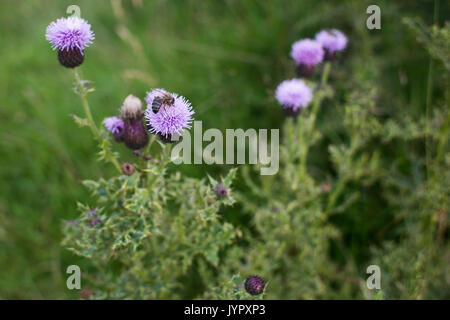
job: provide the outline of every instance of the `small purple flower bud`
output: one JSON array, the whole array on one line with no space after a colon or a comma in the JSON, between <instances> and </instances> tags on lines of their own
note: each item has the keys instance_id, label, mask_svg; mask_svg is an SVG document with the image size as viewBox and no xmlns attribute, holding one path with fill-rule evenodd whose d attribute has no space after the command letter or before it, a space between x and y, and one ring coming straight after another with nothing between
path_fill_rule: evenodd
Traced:
<instances>
[{"instance_id":1,"label":"small purple flower bud","mask_svg":"<svg viewBox=\"0 0 450 320\"><path fill-rule=\"evenodd\" d=\"M216 195L220 198L226 198L228 194L227 191L226 187L221 183L218 183L215 191Z\"/></svg>"},{"instance_id":2,"label":"small purple flower bud","mask_svg":"<svg viewBox=\"0 0 450 320\"><path fill-rule=\"evenodd\" d=\"M135 167L132 163L126 162L124 162L121 166L121 167L123 174L130 176L131 175L135 172Z\"/></svg>"},{"instance_id":3,"label":"small purple flower bud","mask_svg":"<svg viewBox=\"0 0 450 320\"><path fill-rule=\"evenodd\" d=\"M91 216L95 216L97 214L97 210L95 209L90 209L88 212L89 215Z\"/></svg>"},{"instance_id":4,"label":"small purple flower bud","mask_svg":"<svg viewBox=\"0 0 450 320\"><path fill-rule=\"evenodd\" d=\"M99 225L103 222L102 221L99 217L96 217L92 218L88 220L88 224L93 227L94 226Z\"/></svg>"},{"instance_id":5,"label":"small purple flower bud","mask_svg":"<svg viewBox=\"0 0 450 320\"><path fill-rule=\"evenodd\" d=\"M245 288L248 293L252 295L257 295L261 294L264 290L265 285L263 280L260 277L256 276L249 276L245 281Z\"/></svg>"}]
</instances>

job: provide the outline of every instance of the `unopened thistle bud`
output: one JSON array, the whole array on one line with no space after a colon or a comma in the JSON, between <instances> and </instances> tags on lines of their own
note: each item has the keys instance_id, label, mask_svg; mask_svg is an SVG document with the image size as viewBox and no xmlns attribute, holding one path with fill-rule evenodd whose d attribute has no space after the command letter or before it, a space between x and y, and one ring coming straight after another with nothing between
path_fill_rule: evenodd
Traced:
<instances>
[{"instance_id":1,"label":"unopened thistle bud","mask_svg":"<svg viewBox=\"0 0 450 320\"><path fill-rule=\"evenodd\" d=\"M305 83L305 82L299 79L292 79L290 80L286 80L279 84L276 90L275 95L276 99L283 108L284 113L288 116L294 117L298 115L301 111L301 109L307 107L310 102L311 102L313 94L311 89Z\"/></svg>"},{"instance_id":2,"label":"unopened thistle bud","mask_svg":"<svg viewBox=\"0 0 450 320\"><path fill-rule=\"evenodd\" d=\"M84 49L90 45L94 39L94 34L91 30L91 26L83 19L78 17L69 17L67 18L61 18L49 24L46 30L46 39L51 43L54 50L58 49L58 59L61 64L62 65L68 68L73 68L82 64L84 60Z\"/></svg>"},{"instance_id":3,"label":"unopened thistle bud","mask_svg":"<svg viewBox=\"0 0 450 320\"><path fill-rule=\"evenodd\" d=\"M122 173L128 176L132 175L135 171L135 167L132 163L126 162L125 162L121 165Z\"/></svg>"},{"instance_id":4,"label":"unopened thistle bud","mask_svg":"<svg viewBox=\"0 0 450 320\"><path fill-rule=\"evenodd\" d=\"M323 60L325 52L320 43L314 40L310 39L304 39L293 43L291 53L292 58L296 61L297 66L296 68L297 74L301 77L310 77L314 74L315 70L315 66Z\"/></svg>"},{"instance_id":5,"label":"unopened thistle bud","mask_svg":"<svg viewBox=\"0 0 450 320\"><path fill-rule=\"evenodd\" d=\"M257 295L261 294L264 290L265 285L263 280L260 277L256 276L249 276L245 281L245 288L248 293L252 295Z\"/></svg>"},{"instance_id":6,"label":"unopened thistle bud","mask_svg":"<svg viewBox=\"0 0 450 320\"><path fill-rule=\"evenodd\" d=\"M221 183L218 183L215 191L216 195L220 198L226 198L227 196L227 190L225 186Z\"/></svg>"},{"instance_id":7,"label":"unopened thistle bud","mask_svg":"<svg viewBox=\"0 0 450 320\"><path fill-rule=\"evenodd\" d=\"M143 116L142 105L140 99L130 94L125 100L121 108L121 118L124 123L124 127L123 140L126 146L131 149L135 150L143 148L148 142L148 136L147 131L144 125L142 120Z\"/></svg>"}]
</instances>

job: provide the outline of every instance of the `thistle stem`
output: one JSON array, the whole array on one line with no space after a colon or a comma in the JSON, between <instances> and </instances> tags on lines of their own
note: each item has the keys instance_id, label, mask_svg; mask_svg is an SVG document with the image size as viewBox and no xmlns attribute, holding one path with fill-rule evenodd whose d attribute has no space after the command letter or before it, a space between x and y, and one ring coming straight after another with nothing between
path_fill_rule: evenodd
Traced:
<instances>
[{"instance_id":1,"label":"thistle stem","mask_svg":"<svg viewBox=\"0 0 450 320\"><path fill-rule=\"evenodd\" d=\"M303 143L305 143L304 149L300 156L300 160L299 175L301 180L305 179L306 174L308 153L310 145L309 141L310 141L315 124L316 119L317 117L318 109L323 98L319 95L316 95L312 108L310 116L310 121L306 132L304 132L304 136ZM326 62L323 69L321 80L319 86L319 90L323 90L327 83L330 70L331 66L331 62Z\"/></svg>"},{"instance_id":2,"label":"thistle stem","mask_svg":"<svg viewBox=\"0 0 450 320\"><path fill-rule=\"evenodd\" d=\"M100 139L100 134L98 129L93 119L93 118L87 99L87 91L82 82L77 69L73 68L72 70L79 93L81 98L83 107L85 114L86 117L88 121L88 124L95 138L98 140Z\"/></svg>"},{"instance_id":3,"label":"thistle stem","mask_svg":"<svg viewBox=\"0 0 450 320\"><path fill-rule=\"evenodd\" d=\"M87 99L87 94L88 92L84 86L80 77L77 69L73 67L72 71L76 84L79 94L81 98L84 111L89 127L92 133L99 144L103 143L102 142L102 138L99 130L94 121ZM120 173L122 172L121 168L117 160L113 157L108 157L108 159Z\"/></svg>"},{"instance_id":4,"label":"thistle stem","mask_svg":"<svg viewBox=\"0 0 450 320\"><path fill-rule=\"evenodd\" d=\"M325 212L325 216L329 216L328 215L331 211L340 195L342 193L343 189L347 182L348 181L344 178L340 178L342 179L339 179L338 183L334 189L333 193L330 195L327 206Z\"/></svg>"}]
</instances>

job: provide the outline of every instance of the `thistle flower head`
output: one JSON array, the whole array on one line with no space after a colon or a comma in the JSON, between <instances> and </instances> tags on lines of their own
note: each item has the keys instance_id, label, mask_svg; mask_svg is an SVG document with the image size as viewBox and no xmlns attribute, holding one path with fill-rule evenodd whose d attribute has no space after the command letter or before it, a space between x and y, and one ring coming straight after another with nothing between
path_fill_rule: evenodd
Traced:
<instances>
[{"instance_id":1,"label":"thistle flower head","mask_svg":"<svg viewBox=\"0 0 450 320\"><path fill-rule=\"evenodd\" d=\"M77 17L69 17L67 18L63 17L49 24L46 30L46 38L52 45L53 50L57 49L61 51L67 51L77 49L82 53L84 49L90 45L94 39L94 34L91 30L91 26L84 19Z\"/></svg>"},{"instance_id":2,"label":"thistle flower head","mask_svg":"<svg viewBox=\"0 0 450 320\"><path fill-rule=\"evenodd\" d=\"M296 42L292 45L291 56L295 60L297 64L302 64L310 66L314 66L322 61L324 57L324 51L321 44L315 40L309 39L304 39Z\"/></svg>"},{"instance_id":3,"label":"thistle flower head","mask_svg":"<svg viewBox=\"0 0 450 320\"><path fill-rule=\"evenodd\" d=\"M122 105L121 110L121 116L122 120L126 121L130 121L136 119L142 118L143 113L142 110L142 103L140 99L135 96L131 95L128 95L125 99Z\"/></svg>"},{"instance_id":4,"label":"thistle flower head","mask_svg":"<svg viewBox=\"0 0 450 320\"><path fill-rule=\"evenodd\" d=\"M114 117L109 117L104 119L103 123L106 129L115 135L119 134L123 131L124 127L124 123L119 117L113 116Z\"/></svg>"},{"instance_id":5,"label":"thistle flower head","mask_svg":"<svg viewBox=\"0 0 450 320\"><path fill-rule=\"evenodd\" d=\"M114 117L109 117L104 119L103 123L106 129L112 133L116 142L121 142L123 141L123 137L125 125L123 121L119 117L113 116Z\"/></svg>"},{"instance_id":6,"label":"thistle flower head","mask_svg":"<svg viewBox=\"0 0 450 320\"><path fill-rule=\"evenodd\" d=\"M248 293L252 295L257 295L261 294L264 290L265 284L263 280L260 277L256 276L249 276L245 281L245 288Z\"/></svg>"},{"instance_id":7,"label":"thistle flower head","mask_svg":"<svg viewBox=\"0 0 450 320\"><path fill-rule=\"evenodd\" d=\"M286 109L290 109L295 112L302 108L307 106L311 102L313 94L311 88L306 85L305 82L299 79L292 79L290 80L286 80L279 84L276 90L275 95L278 102Z\"/></svg>"},{"instance_id":8,"label":"thistle flower head","mask_svg":"<svg viewBox=\"0 0 450 320\"><path fill-rule=\"evenodd\" d=\"M145 112L145 115L150 132L166 137L170 136L175 133L182 135L183 128L190 128L190 125L193 120L192 116L194 112L189 101L182 96L174 93L169 93L174 99L173 105L168 105L162 104L156 113L153 112L152 105L155 98L160 96L163 94L168 92L162 89L155 89L150 92L148 92L146 98L147 108Z\"/></svg>"},{"instance_id":9,"label":"thistle flower head","mask_svg":"<svg viewBox=\"0 0 450 320\"><path fill-rule=\"evenodd\" d=\"M347 45L348 40L346 36L340 31L336 29L330 30L323 30L317 33L315 37L316 41L320 43L324 49L332 53L336 51L341 51L345 49Z\"/></svg>"}]
</instances>

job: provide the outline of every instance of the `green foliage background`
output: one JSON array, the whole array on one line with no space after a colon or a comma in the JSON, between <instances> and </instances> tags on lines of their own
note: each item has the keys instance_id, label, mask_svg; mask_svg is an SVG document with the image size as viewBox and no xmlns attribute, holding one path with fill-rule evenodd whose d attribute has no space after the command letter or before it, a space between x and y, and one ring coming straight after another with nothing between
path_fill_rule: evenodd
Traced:
<instances>
[{"instance_id":1,"label":"green foliage background","mask_svg":"<svg viewBox=\"0 0 450 320\"><path fill-rule=\"evenodd\" d=\"M378 1L382 14L382 30L368 31L365 26L367 1L142 1L65 1L23 1L3 0L0 4L0 30L2 42L0 53L0 248L0 298L25 299L55 299L78 298L78 293L65 289L65 268L76 263L84 270L91 270L89 262L61 247L63 220L78 217L76 202L92 203L89 191L82 185L81 180L114 176L114 167L96 161L97 146L86 129L78 129L69 114L82 114L79 98L71 91L72 79L69 71L60 67L44 36L47 24L64 14L68 5L77 3L96 33L96 42L87 51L82 70L85 79L93 80L96 92L88 96L97 122L116 112L124 98L130 93L142 98L150 87L163 87L181 93L190 99L204 128L281 128L285 146L282 170L273 182L259 178L258 172L248 167L240 168L233 184L237 203L219 210L222 221L244 232L244 236L222 253L214 274L200 257L190 267L183 281L188 285L173 297L230 297L234 273L247 274L257 272L269 280L267 298L450 298L448 226L449 195L448 108L449 27L443 25L449 17L448 3L441 1L437 10L433 1ZM334 95L321 103L316 124L321 137L308 153L308 168L311 178L300 190L313 199L313 205L287 187L291 183L289 163L297 161L294 142L286 139L290 124L283 116L273 97L274 88L284 79L294 77L293 65L289 57L290 43L328 27L342 29L350 39L349 49L332 68L329 83ZM168 167L192 178L226 175L231 166L196 166ZM364 290L365 268L372 263L381 266L383 291L375 296ZM329 215L325 226L306 228L304 224L319 221L336 189L335 210ZM320 193L321 182L331 185L330 195ZM293 219L294 208L312 220ZM305 256L291 256L295 246L303 247ZM118 148L124 159L134 159L122 146ZM440 28L430 28L437 16ZM282 226L292 226L292 230L283 230Z\"/></svg>"}]
</instances>

